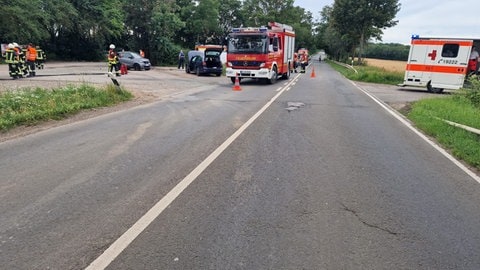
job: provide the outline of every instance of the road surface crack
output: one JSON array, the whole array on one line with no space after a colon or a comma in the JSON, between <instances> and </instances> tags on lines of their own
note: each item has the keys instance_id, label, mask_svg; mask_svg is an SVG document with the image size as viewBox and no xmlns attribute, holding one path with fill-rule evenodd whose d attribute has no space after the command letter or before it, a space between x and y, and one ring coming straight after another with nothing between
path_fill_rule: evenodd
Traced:
<instances>
[{"instance_id":1,"label":"road surface crack","mask_svg":"<svg viewBox=\"0 0 480 270\"><path fill-rule=\"evenodd\" d=\"M366 226L386 232L389 234L394 235L398 235L398 233L390 230L386 228L383 228L377 225L370 223L366 221L359 215L357 211L346 206L345 204L341 203L340 203L345 211L352 213L360 222Z\"/></svg>"}]
</instances>

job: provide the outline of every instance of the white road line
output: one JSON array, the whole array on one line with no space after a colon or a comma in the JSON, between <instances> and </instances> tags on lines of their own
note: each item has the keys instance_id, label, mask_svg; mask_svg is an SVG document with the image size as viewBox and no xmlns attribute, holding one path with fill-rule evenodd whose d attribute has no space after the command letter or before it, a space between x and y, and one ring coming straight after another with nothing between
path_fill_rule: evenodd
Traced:
<instances>
[{"instance_id":1,"label":"white road line","mask_svg":"<svg viewBox=\"0 0 480 270\"><path fill-rule=\"evenodd\" d=\"M294 80L292 80L280 91L246 122L192 171L158 202L130 228L113 243L96 259L85 269L88 270L106 269L113 260L119 256L121 252L127 248L165 209L193 182L217 157L247 129L291 84L292 84Z\"/></svg>"},{"instance_id":2,"label":"white road line","mask_svg":"<svg viewBox=\"0 0 480 270\"><path fill-rule=\"evenodd\" d=\"M474 172L464 165L445 150L440 146L418 130L408 121L402 116L397 112L392 109L382 101L377 98L352 81L350 81L352 84L373 100L392 115L398 120L410 129L416 134L428 143L435 149L445 156L448 159L456 165L468 175L480 184L480 177Z\"/></svg>"}]
</instances>

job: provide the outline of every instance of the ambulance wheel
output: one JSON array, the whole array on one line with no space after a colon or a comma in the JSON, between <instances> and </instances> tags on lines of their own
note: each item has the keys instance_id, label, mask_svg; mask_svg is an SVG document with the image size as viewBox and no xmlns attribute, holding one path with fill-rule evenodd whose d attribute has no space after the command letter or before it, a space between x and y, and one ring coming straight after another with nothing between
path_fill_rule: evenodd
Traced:
<instances>
[{"instance_id":1,"label":"ambulance wheel","mask_svg":"<svg viewBox=\"0 0 480 270\"><path fill-rule=\"evenodd\" d=\"M442 88L436 88L431 86L431 82L430 81L427 85L427 88L428 92L439 94L443 92L444 89Z\"/></svg>"}]
</instances>

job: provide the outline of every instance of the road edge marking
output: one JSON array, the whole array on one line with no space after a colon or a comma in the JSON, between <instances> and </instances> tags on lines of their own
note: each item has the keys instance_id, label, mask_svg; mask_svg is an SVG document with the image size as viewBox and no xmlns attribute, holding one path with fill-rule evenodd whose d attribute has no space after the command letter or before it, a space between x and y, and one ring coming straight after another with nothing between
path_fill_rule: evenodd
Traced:
<instances>
[{"instance_id":1,"label":"road edge marking","mask_svg":"<svg viewBox=\"0 0 480 270\"><path fill-rule=\"evenodd\" d=\"M372 94L371 94L353 81L349 80L354 86L368 96L403 124L406 126L435 149L443 155L478 183L480 184L480 177L475 172L471 170L466 166L454 157L439 145L417 129L402 115L401 115L396 111L392 109L386 104Z\"/></svg>"}]
</instances>

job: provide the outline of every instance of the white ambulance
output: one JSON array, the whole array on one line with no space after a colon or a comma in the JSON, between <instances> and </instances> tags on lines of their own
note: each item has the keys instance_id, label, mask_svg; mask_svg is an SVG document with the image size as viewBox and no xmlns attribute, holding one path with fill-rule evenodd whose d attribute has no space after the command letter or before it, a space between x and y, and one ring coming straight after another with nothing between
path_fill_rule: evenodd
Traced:
<instances>
[{"instance_id":1,"label":"white ambulance","mask_svg":"<svg viewBox=\"0 0 480 270\"><path fill-rule=\"evenodd\" d=\"M469 60L473 45L480 49L480 39L460 38L428 38L416 36L412 36L410 51L403 84L400 86L407 86L426 87L429 92L440 93L445 89L458 89L462 88L467 74L472 71L471 64L469 68Z\"/></svg>"}]
</instances>

